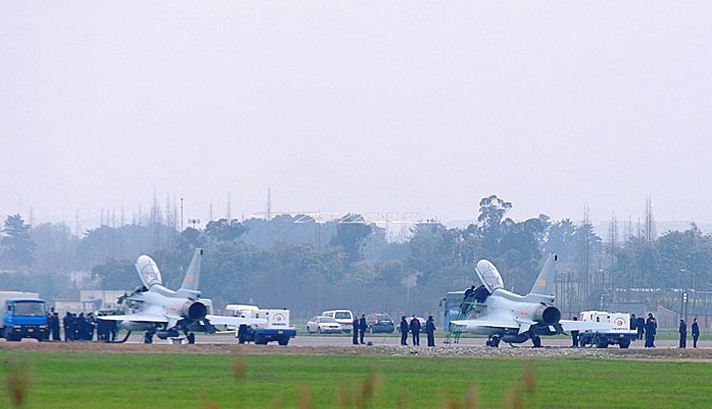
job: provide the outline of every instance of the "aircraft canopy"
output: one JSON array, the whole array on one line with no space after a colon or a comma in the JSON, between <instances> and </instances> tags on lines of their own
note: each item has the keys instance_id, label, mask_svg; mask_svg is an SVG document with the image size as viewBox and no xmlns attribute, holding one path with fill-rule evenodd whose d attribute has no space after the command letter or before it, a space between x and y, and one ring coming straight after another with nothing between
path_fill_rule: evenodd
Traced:
<instances>
[{"instance_id":1,"label":"aircraft canopy","mask_svg":"<svg viewBox=\"0 0 712 409\"><path fill-rule=\"evenodd\" d=\"M475 269L477 274L481 281L490 292L491 293L496 289L504 287L503 282L501 275L493 264L489 261L483 259L478 262Z\"/></svg>"},{"instance_id":2,"label":"aircraft canopy","mask_svg":"<svg viewBox=\"0 0 712 409\"><path fill-rule=\"evenodd\" d=\"M142 282L146 288L150 288L152 286L157 284L161 285L163 284L161 274L159 269L157 265L154 260L150 257L145 255L141 255L137 260L135 266Z\"/></svg>"}]
</instances>

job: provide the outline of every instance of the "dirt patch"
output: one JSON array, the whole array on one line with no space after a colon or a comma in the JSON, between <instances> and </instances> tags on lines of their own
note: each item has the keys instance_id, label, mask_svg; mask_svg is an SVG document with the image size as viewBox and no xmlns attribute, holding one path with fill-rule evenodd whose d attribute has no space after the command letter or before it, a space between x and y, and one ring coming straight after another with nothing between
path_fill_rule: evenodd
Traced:
<instances>
[{"instance_id":1,"label":"dirt patch","mask_svg":"<svg viewBox=\"0 0 712 409\"><path fill-rule=\"evenodd\" d=\"M440 357L481 358L485 357L534 359L541 358L635 360L705 362L712 362L712 349L682 350L676 348L662 349L629 349L631 350L555 347L534 349L530 347L510 348L494 348L474 346L459 346L430 348L424 347L378 346L291 346L285 347L274 345L261 346L255 345L215 344L177 345L159 344L113 344L82 342L22 342L16 343L0 342L0 351L80 353L184 354L230 355L235 354L266 355L307 355L382 356Z\"/></svg>"}]
</instances>

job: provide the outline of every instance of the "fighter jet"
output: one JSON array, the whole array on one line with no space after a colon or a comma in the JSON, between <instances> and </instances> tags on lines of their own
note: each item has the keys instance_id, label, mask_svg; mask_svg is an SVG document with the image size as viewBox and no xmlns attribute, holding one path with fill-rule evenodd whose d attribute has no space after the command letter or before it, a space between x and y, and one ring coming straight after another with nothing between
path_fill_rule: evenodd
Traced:
<instances>
[{"instance_id":1,"label":"fighter jet","mask_svg":"<svg viewBox=\"0 0 712 409\"><path fill-rule=\"evenodd\" d=\"M180 336L182 330L191 344L196 339L190 329L197 327L213 331L215 325L228 325L232 326L265 324L267 320L237 317L209 315L207 307L200 299L199 282L203 249L197 248L194 253L180 289L176 291L170 290L163 285L161 273L155 261L147 255L141 255L134 264L143 285L134 291L119 298L119 303L129 311L125 315L109 315L96 317L102 320L121 321L121 328L131 331L145 331L144 342L151 343L154 333L161 339ZM121 342L128 340L128 335Z\"/></svg>"},{"instance_id":2,"label":"fighter jet","mask_svg":"<svg viewBox=\"0 0 712 409\"><path fill-rule=\"evenodd\" d=\"M477 264L475 270L483 285L476 293L474 299L463 304L463 319L452 320L450 330L489 336L486 346L498 347L501 340L510 344L527 342L530 338L535 347L541 347L541 335L554 335L572 331L596 330L601 331L612 328L608 323L561 320L560 310L554 306L554 281L556 270L557 255L551 253L545 262L530 292L523 296L506 290L500 273L490 261L480 260Z\"/></svg>"}]
</instances>

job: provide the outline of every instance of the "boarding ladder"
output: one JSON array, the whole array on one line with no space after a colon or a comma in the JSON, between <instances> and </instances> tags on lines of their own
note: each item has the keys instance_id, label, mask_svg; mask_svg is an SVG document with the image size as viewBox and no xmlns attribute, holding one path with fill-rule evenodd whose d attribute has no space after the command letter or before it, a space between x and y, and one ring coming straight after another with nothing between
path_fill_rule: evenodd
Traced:
<instances>
[{"instance_id":1,"label":"boarding ladder","mask_svg":"<svg viewBox=\"0 0 712 409\"><path fill-rule=\"evenodd\" d=\"M477 304L471 296L461 304L461 308L459 313L455 315L450 318L450 322L447 334L444 341L445 345L459 344L459 340L462 334L463 326L453 324L452 321L468 319L472 313L474 308L474 305Z\"/></svg>"}]
</instances>

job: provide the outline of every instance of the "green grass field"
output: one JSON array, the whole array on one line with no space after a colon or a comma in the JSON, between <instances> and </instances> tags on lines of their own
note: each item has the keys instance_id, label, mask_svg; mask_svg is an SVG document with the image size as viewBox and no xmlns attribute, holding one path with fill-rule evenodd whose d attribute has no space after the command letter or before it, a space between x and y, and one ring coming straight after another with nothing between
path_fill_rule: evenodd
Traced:
<instances>
[{"instance_id":1,"label":"green grass field","mask_svg":"<svg viewBox=\"0 0 712 409\"><path fill-rule=\"evenodd\" d=\"M359 356L307 356L261 355L237 357L227 355L74 353L18 352L0 351L0 379L7 385L9 376L19 380L25 375L30 379L26 399L26 408L103 408L231 408L310 407L306 398L297 406L300 387L307 387L316 408L341 407L359 393L370 373L379 379L366 385L377 387L369 408L440 408L448 398L462 399L471 385L477 386L479 407L494 408L511 407L512 390L522 391L523 408L698 408L712 406L712 364L689 362L657 362L560 359L536 360ZM0 408L13 408L7 387L3 386L0 396ZM461 407L454 400L449 407ZM29 368L25 373L18 366Z\"/></svg>"}]
</instances>

